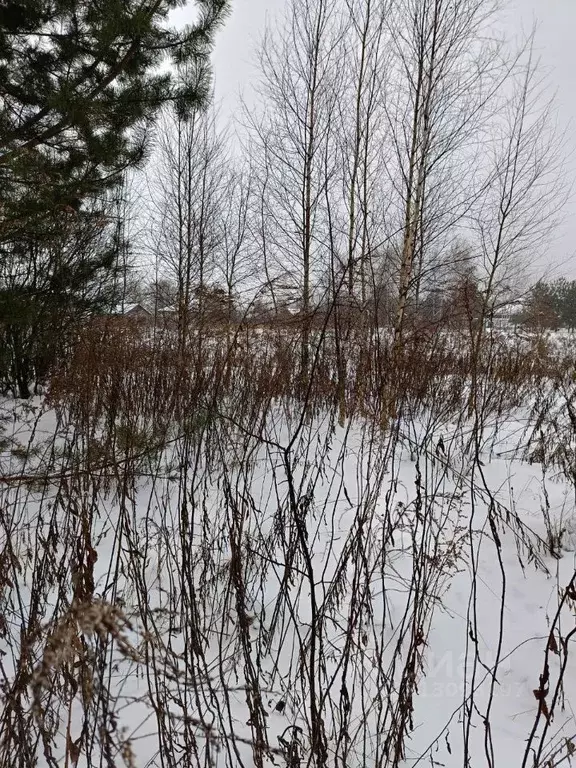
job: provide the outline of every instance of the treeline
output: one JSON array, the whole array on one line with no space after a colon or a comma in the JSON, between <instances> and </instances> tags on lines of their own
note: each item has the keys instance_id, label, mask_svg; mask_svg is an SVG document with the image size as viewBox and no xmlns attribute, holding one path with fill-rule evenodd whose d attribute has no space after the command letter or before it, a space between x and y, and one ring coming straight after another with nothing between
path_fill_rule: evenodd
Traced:
<instances>
[{"instance_id":1,"label":"treeline","mask_svg":"<svg viewBox=\"0 0 576 768\"><path fill-rule=\"evenodd\" d=\"M312 361L312 330L321 325L338 338L338 386L346 389L346 359L359 333L389 327L398 357L408 328L415 323L466 328L476 349L498 308L514 294L527 258L540 249L562 204L561 154L549 105L540 101L541 84L529 38L519 50L492 34L500 14L496 3L473 0L288 0L283 17L259 45L257 87L233 132L210 107L208 60L213 32L226 13L225 0L202 0L196 26L171 31L165 19L177 0L147 3L54 1L3 4L0 41L0 177L2 201L0 212L0 380L6 389L27 397L32 383L43 380L87 317L135 302L175 313L180 346L191 343L190 324L216 315L236 324L244 319L291 319L297 329L301 378L306 381ZM173 67L158 68L166 57Z\"/></svg>"},{"instance_id":2,"label":"treeline","mask_svg":"<svg viewBox=\"0 0 576 768\"><path fill-rule=\"evenodd\" d=\"M516 321L531 328L540 329L576 328L576 280L569 280L564 277L551 282L540 281L533 286L526 300L524 308L516 317Z\"/></svg>"},{"instance_id":3,"label":"treeline","mask_svg":"<svg viewBox=\"0 0 576 768\"><path fill-rule=\"evenodd\" d=\"M244 296L241 292L228 292L219 282L200 285L193 284L186 305L189 322L196 326L205 321L220 325L228 323L249 325L260 324L297 326L303 319L298 292L290 286L279 285L264 289L255 298L248 290ZM482 313L483 291L476 270L469 268L454 269L446 278L442 286L428 289L420 300L409 304L406 311L406 322L409 327L442 328L466 328L479 322ZM151 281L127 280L122 295L123 304L118 305L117 314L128 313L138 306L147 311L151 319L156 317L160 324L166 316L178 317L180 291L176 280L165 278ZM391 290L386 278L381 282L374 280L369 286L361 307L357 301L346 304L345 297L339 297L338 312L356 327L364 320L371 328L387 328L397 309L397 297ZM315 295L311 323L316 328L325 326L335 309L329 293Z\"/></svg>"}]
</instances>

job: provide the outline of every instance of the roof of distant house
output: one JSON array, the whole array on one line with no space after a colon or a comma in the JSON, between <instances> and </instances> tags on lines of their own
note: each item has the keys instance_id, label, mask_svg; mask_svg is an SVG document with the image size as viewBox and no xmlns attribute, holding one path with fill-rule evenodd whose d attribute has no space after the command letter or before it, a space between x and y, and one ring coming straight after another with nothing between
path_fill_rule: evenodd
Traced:
<instances>
[{"instance_id":1,"label":"roof of distant house","mask_svg":"<svg viewBox=\"0 0 576 768\"><path fill-rule=\"evenodd\" d=\"M521 302L512 302L506 304L498 309L496 313L501 316L512 316L520 313L525 309L525 305Z\"/></svg>"},{"instance_id":2,"label":"roof of distant house","mask_svg":"<svg viewBox=\"0 0 576 768\"><path fill-rule=\"evenodd\" d=\"M142 304L138 303L131 303L118 306L114 309L114 314L127 315L139 310L147 314L151 314Z\"/></svg>"}]
</instances>

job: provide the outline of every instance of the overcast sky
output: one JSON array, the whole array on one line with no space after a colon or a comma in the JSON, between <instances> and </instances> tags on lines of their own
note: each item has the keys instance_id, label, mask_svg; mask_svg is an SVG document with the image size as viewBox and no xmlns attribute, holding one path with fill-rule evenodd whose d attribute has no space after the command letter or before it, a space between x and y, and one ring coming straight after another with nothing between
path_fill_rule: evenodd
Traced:
<instances>
[{"instance_id":1,"label":"overcast sky","mask_svg":"<svg viewBox=\"0 0 576 768\"><path fill-rule=\"evenodd\" d=\"M566 174L576 182L576 0L512 0L508 23L511 31L529 31L536 20L538 27L535 46L544 66L548 72L552 91L556 91L559 122L567 131L567 148L572 157L566 157ZM233 11L224 28L219 32L214 57L217 101L221 103L223 117L233 115L238 105L241 91L250 98L250 88L256 77L254 48L267 23L283 8L285 0L232 0ZM557 235L539 269L553 270L576 278L576 199L566 207L565 225Z\"/></svg>"}]
</instances>

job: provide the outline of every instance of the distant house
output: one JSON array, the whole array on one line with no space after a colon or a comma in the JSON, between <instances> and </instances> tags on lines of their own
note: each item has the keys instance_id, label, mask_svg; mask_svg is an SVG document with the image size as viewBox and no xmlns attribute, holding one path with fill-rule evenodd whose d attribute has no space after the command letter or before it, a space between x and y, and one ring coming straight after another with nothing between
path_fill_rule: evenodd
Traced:
<instances>
[{"instance_id":1,"label":"distant house","mask_svg":"<svg viewBox=\"0 0 576 768\"><path fill-rule=\"evenodd\" d=\"M114 317L120 317L139 322L150 321L153 319L152 313L145 308L141 303L130 303L116 307L115 310L110 314Z\"/></svg>"},{"instance_id":2,"label":"distant house","mask_svg":"<svg viewBox=\"0 0 576 768\"><path fill-rule=\"evenodd\" d=\"M131 303L122 305L116 308L114 314L137 319L146 319L152 316L150 312L140 303Z\"/></svg>"},{"instance_id":3,"label":"distant house","mask_svg":"<svg viewBox=\"0 0 576 768\"><path fill-rule=\"evenodd\" d=\"M155 321L159 328L169 329L177 327L178 319L178 309L173 305L169 305L157 309L155 315Z\"/></svg>"},{"instance_id":4,"label":"distant house","mask_svg":"<svg viewBox=\"0 0 576 768\"><path fill-rule=\"evenodd\" d=\"M174 317L177 315L178 309L173 305L169 305L161 308L158 308L157 313L159 316Z\"/></svg>"},{"instance_id":5,"label":"distant house","mask_svg":"<svg viewBox=\"0 0 576 768\"><path fill-rule=\"evenodd\" d=\"M503 330L512 329L518 324L518 320L525 308L523 303L519 302L512 302L498 308L493 314L492 325L495 329Z\"/></svg>"}]
</instances>

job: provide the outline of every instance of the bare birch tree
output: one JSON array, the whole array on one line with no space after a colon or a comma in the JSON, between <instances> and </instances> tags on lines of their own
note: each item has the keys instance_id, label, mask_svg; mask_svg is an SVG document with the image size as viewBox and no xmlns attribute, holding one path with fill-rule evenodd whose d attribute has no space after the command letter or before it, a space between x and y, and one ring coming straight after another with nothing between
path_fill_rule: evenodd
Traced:
<instances>
[{"instance_id":1,"label":"bare birch tree","mask_svg":"<svg viewBox=\"0 0 576 768\"><path fill-rule=\"evenodd\" d=\"M348 374L349 345L359 342L358 332L366 330L368 299L373 281L373 244L383 238L382 222L383 198L381 180L383 173L383 106L387 84L389 47L386 38L386 18L392 4L388 0L345 0L341 7L342 23L346 31L341 51L345 64L338 77L338 120L332 139L338 163L339 184L334 187L330 202L331 294L341 424L344 417L344 403Z\"/></svg>"},{"instance_id":2,"label":"bare birch tree","mask_svg":"<svg viewBox=\"0 0 576 768\"><path fill-rule=\"evenodd\" d=\"M173 112L165 113L152 180L152 225L154 232L153 249L160 273L174 280L178 289L177 308L179 342L182 348L186 346L191 316L191 305L196 304L196 314L201 324L204 310L202 305L205 289L214 272L216 255L221 241L221 216L223 207L225 154L224 140L217 130L215 113L211 111L194 113L186 120Z\"/></svg>"},{"instance_id":3,"label":"bare birch tree","mask_svg":"<svg viewBox=\"0 0 576 768\"><path fill-rule=\"evenodd\" d=\"M407 304L432 240L447 229L453 229L465 213L472 193L470 185L480 134L493 107L493 96L505 81L506 63L500 60L500 43L490 33L490 25L495 17L498 3L481 0L403 0L396 4L390 23L390 39L394 47L393 85L386 103L386 115L396 160L397 175L390 180L398 200L399 265L396 315L394 323L394 345L396 350L401 343Z\"/></svg>"},{"instance_id":4,"label":"bare birch tree","mask_svg":"<svg viewBox=\"0 0 576 768\"><path fill-rule=\"evenodd\" d=\"M344 11L345 24L348 31L345 50L347 77L347 95L340 103L339 140L343 174L342 190L345 214L347 290L349 297L355 297L362 308L367 300L367 265L370 254L370 243L374 237L370 230L375 218L375 210L379 207L377 177L382 170L380 163L383 137L382 128L383 118L382 107L386 92L389 58L386 33L386 19L392 4L386 0L369 0L365 2L346 0Z\"/></svg>"},{"instance_id":5,"label":"bare birch tree","mask_svg":"<svg viewBox=\"0 0 576 768\"><path fill-rule=\"evenodd\" d=\"M533 37L529 37L506 90L501 95L501 103L492 123L492 140L485 144L486 161L484 165L485 180L481 185L481 191L469 216L470 230L477 253L477 262L484 288L480 321L471 337L473 361L470 412L476 408L478 395L477 364L487 324L513 286L518 285L523 273L529 272L532 260L538 256L558 223L567 195L567 185L562 171L563 139L554 124L553 103L546 94L547 82L542 76L533 51Z\"/></svg>"},{"instance_id":6,"label":"bare birch tree","mask_svg":"<svg viewBox=\"0 0 576 768\"><path fill-rule=\"evenodd\" d=\"M275 33L266 35L260 51L261 81L259 92L265 113L261 118L251 121L255 146L259 147L256 160L259 180L261 235L267 242L262 246L268 283L297 281L300 296L301 342L301 373L303 382L307 378L310 361L310 336L313 305L314 282L320 262L326 258L325 220L322 211L326 185L330 183L330 173L325 171L324 150L331 128L335 96L334 86L335 70L340 63L338 55L339 35L334 23L334 5L326 0L291 0L286 13L285 24Z\"/></svg>"}]
</instances>

